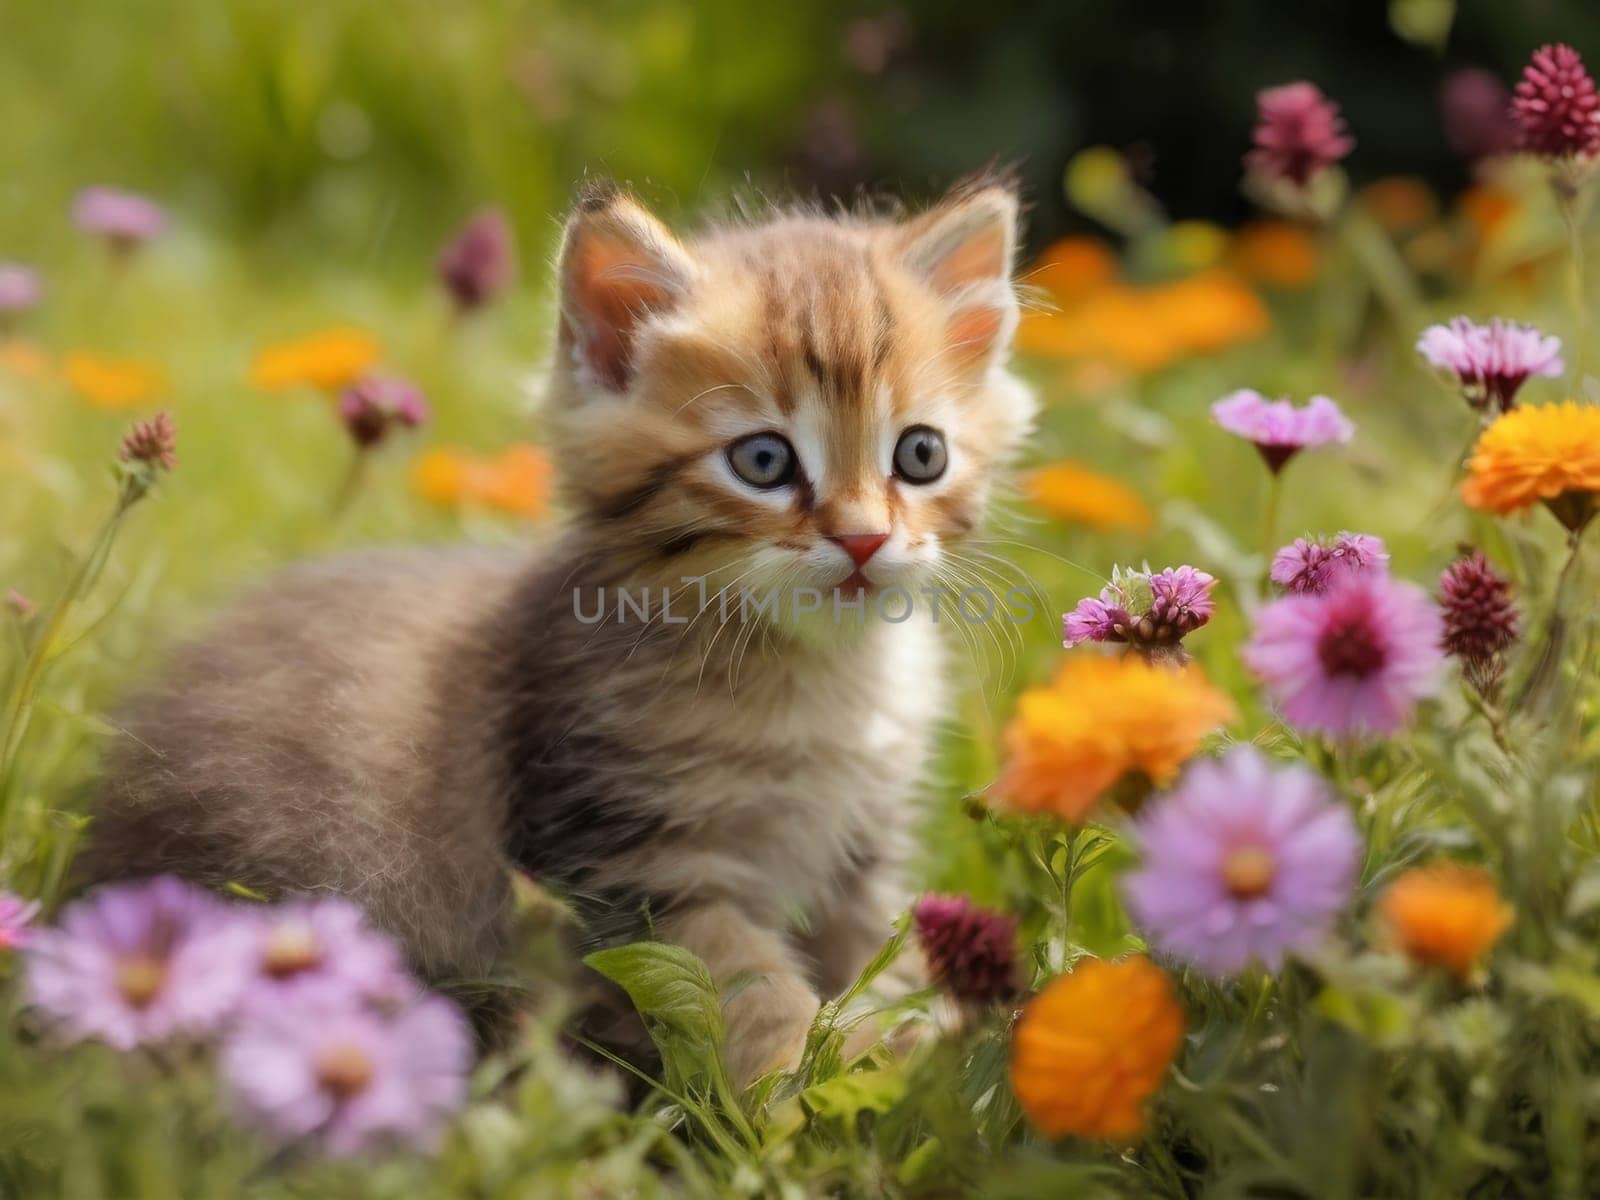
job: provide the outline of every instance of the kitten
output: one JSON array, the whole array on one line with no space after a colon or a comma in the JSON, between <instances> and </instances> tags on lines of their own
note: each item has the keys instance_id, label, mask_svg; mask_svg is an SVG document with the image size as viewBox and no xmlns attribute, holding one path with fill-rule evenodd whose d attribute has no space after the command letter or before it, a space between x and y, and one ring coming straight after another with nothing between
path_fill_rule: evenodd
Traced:
<instances>
[{"instance_id":1,"label":"kitten","mask_svg":"<svg viewBox=\"0 0 1600 1200\"><path fill-rule=\"evenodd\" d=\"M434 979L484 973L501 955L512 865L577 896L625 936L649 929L698 953L725 991L729 1068L740 1081L796 1062L818 1003L852 981L905 903L900 877L915 792L941 711L941 645L926 593L950 547L978 525L994 477L1030 425L1033 399L1004 366L1018 307L1010 279L1019 205L1006 185L979 182L908 221L795 213L680 240L625 192L591 186L569 217L559 260L560 324L547 412L570 519L553 543L530 554L419 551L358 555L293 569L236 605L206 637L179 653L163 683L131 704L111 761L88 860L96 877L172 870L215 887L232 880L267 893L333 891L355 897ZM907 620L878 619L869 602L901 587L915 605ZM819 612L797 616L788 600L812 587L825 598ZM618 603L619 588L657 603L648 622ZM742 604L746 592L783 598L767 609Z\"/></svg>"}]
</instances>

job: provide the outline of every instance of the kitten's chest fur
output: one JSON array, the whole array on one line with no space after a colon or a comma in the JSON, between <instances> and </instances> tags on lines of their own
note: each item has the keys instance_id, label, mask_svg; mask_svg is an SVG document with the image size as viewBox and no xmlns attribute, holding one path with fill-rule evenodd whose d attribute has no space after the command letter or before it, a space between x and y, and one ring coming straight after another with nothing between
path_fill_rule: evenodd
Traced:
<instances>
[{"instance_id":1,"label":"kitten's chest fur","mask_svg":"<svg viewBox=\"0 0 1600 1200\"><path fill-rule=\"evenodd\" d=\"M841 629L836 637L798 641L764 627L720 626L715 605L692 627L576 621L567 588L553 587L554 571L531 577L486 645L501 652L485 683L493 750L504 764L510 854L535 875L623 907L725 897L777 919L808 920L821 915L851 875L900 861L911 820L910 794L924 774L942 698L938 633L921 620Z\"/></svg>"}]
</instances>

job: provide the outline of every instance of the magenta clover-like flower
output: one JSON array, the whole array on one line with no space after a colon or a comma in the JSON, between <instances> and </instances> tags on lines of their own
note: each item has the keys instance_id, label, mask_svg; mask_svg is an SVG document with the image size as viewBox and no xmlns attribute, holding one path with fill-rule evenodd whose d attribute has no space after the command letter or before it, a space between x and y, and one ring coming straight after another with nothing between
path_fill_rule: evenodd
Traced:
<instances>
[{"instance_id":1,"label":"magenta clover-like flower","mask_svg":"<svg viewBox=\"0 0 1600 1200\"><path fill-rule=\"evenodd\" d=\"M1070 647L1090 641L1128 644L1142 650L1175 647L1187 635L1207 623L1216 609L1211 593L1217 582L1213 576L1192 566L1184 565L1156 572L1114 569L1111 582L1095 597L1084 598L1063 620L1064 645Z\"/></svg>"},{"instance_id":2,"label":"magenta clover-like flower","mask_svg":"<svg viewBox=\"0 0 1600 1200\"><path fill-rule=\"evenodd\" d=\"M1291 593L1321 593L1350 576L1370 571L1385 573L1388 568L1389 556L1382 540L1374 535L1342 532L1329 541L1298 538L1278 551L1273 560L1269 572L1271 581Z\"/></svg>"},{"instance_id":3,"label":"magenta clover-like flower","mask_svg":"<svg viewBox=\"0 0 1600 1200\"><path fill-rule=\"evenodd\" d=\"M1355 146L1337 106L1312 83L1301 81L1262 90L1257 95L1258 121L1253 133L1253 148L1246 157L1246 167L1254 173L1301 187L1348 155Z\"/></svg>"}]
</instances>

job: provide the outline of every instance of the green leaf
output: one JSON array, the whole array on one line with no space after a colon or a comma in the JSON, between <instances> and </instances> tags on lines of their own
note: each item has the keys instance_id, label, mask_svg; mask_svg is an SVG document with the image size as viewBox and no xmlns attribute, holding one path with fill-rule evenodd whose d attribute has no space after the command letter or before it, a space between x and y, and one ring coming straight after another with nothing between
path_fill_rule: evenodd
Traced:
<instances>
[{"instance_id":1,"label":"green leaf","mask_svg":"<svg viewBox=\"0 0 1600 1200\"><path fill-rule=\"evenodd\" d=\"M842 1074L807 1088L800 1096L802 1103L816 1117L851 1122L862 1112L882 1114L890 1110L905 1093L907 1080L903 1069L897 1065L887 1068Z\"/></svg>"},{"instance_id":2,"label":"green leaf","mask_svg":"<svg viewBox=\"0 0 1600 1200\"><path fill-rule=\"evenodd\" d=\"M723 1028L716 987L703 961L684 948L660 942L643 942L596 951L583 959L587 965L624 990L635 1005L664 1059L684 1051L712 1058L719 1057Z\"/></svg>"}]
</instances>

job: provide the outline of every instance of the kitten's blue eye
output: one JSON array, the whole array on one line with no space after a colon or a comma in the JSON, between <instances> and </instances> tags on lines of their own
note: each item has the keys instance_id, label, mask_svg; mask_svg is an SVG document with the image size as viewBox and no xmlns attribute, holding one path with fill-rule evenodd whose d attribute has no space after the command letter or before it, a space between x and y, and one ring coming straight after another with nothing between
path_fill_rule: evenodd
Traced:
<instances>
[{"instance_id":1,"label":"kitten's blue eye","mask_svg":"<svg viewBox=\"0 0 1600 1200\"><path fill-rule=\"evenodd\" d=\"M782 487L793 481L798 465L797 455L788 441L780 435L768 432L751 435L732 444L727 451L727 460L736 475L751 486L766 490Z\"/></svg>"},{"instance_id":2,"label":"kitten's blue eye","mask_svg":"<svg viewBox=\"0 0 1600 1200\"><path fill-rule=\"evenodd\" d=\"M902 434L894 450L893 461L895 473L906 482L922 484L934 482L945 473L948 457L944 435L929 426L913 426Z\"/></svg>"}]
</instances>

